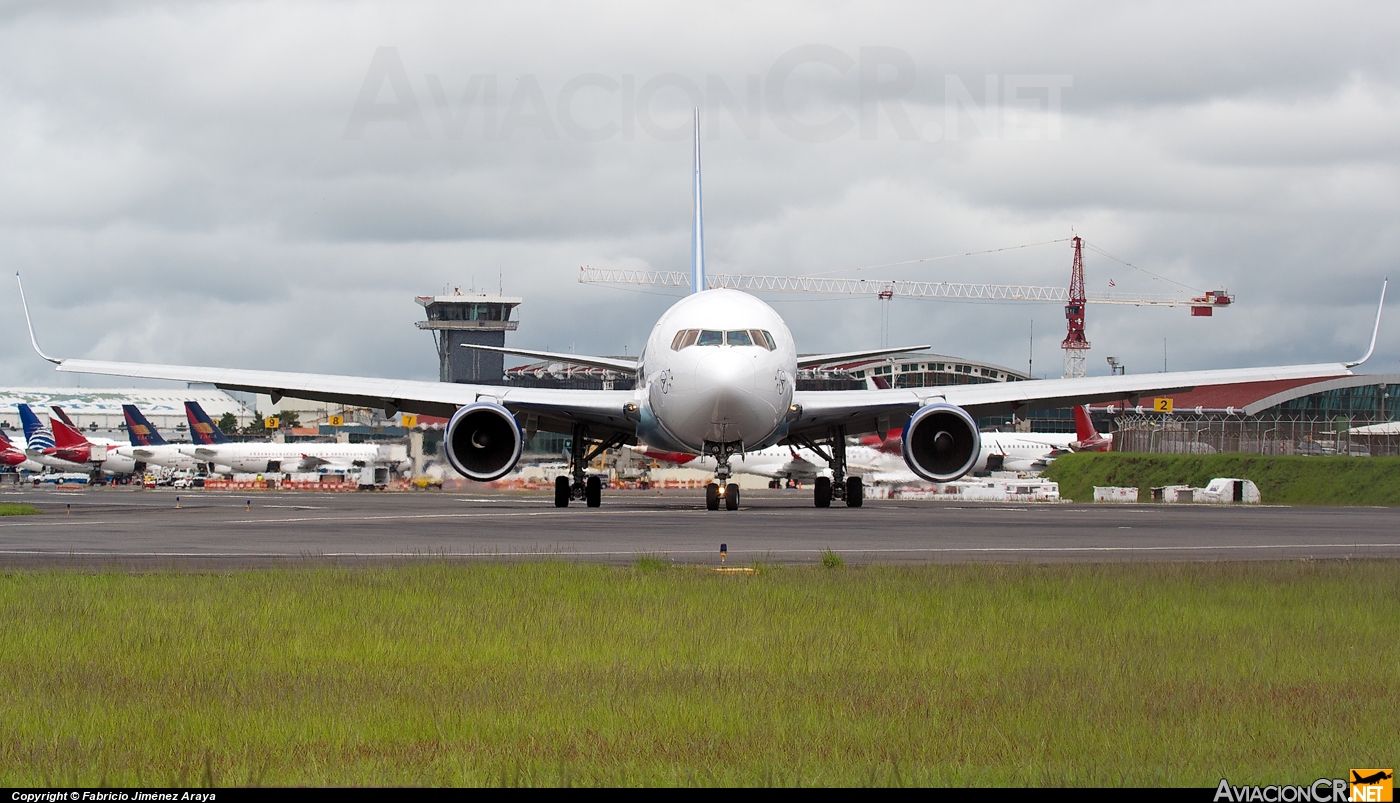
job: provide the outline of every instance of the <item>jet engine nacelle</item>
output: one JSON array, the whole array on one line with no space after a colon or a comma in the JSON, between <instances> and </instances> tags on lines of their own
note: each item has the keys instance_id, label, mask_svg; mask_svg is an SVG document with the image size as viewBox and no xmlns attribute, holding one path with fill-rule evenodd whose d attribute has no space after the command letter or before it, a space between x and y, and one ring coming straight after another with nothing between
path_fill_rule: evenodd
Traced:
<instances>
[{"instance_id":1,"label":"jet engine nacelle","mask_svg":"<svg viewBox=\"0 0 1400 803\"><path fill-rule=\"evenodd\" d=\"M460 408L451 418L446 431L444 447L448 461L457 472L470 479L482 482L493 481L509 473L520 459L523 449L523 437L518 423L512 414L498 403L479 402Z\"/></svg>"},{"instance_id":2,"label":"jet engine nacelle","mask_svg":"<svg viewBox=\"0 0 1400 803\"><path fill-rule=\"evenodd\" d=\"M936 403L922 407L913 414L905 428L902 447L904 459L911 470L920 477L933 482L951 482L971 471L979 458L981 444L979 430L975 420L962 408L947 403Z\"/></svg>"}]
</instances>

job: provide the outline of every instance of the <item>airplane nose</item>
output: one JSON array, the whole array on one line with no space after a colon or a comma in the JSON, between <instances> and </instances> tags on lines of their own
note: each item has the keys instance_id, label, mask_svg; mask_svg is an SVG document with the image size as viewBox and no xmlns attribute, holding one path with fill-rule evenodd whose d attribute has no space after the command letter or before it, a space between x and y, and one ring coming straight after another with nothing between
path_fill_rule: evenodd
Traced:
<instances>
[{"instance_id":1,"label":"airplane nose","mask_svg":"<svg viewBox=\"0 0 1400 803\"><path fill-rule=\"evenodd\" d=\"M702 394L725 393L736 391L741 392L751 390L754 386L754 369L752 360L734 350L722 349L712 354L706 355L697 366L696 377L696 390Z\"/></svg>"}]
</instances>

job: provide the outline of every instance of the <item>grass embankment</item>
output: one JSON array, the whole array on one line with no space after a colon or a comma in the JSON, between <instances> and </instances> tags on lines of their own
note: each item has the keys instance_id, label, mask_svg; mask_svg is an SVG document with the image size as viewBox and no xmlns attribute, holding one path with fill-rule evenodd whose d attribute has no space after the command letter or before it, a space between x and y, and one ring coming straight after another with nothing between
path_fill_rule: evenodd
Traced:
<instances>
[{"instance_id":1,"label":"grass embankment","mask_svg":"<svg viewBox=\"0 0 1400 803\"><path fill-rule=\"evenodd\" d=\"M17 573L0 577L0 785L391 784L1184 784L1307 782L1395 758L1394 703L1400 692L1400 562L787 568L746 576L720 576L698 569L641 570L555 563L241 572L224 575Z\"/></svg>"},{"instance_id":2,"label":"grass embankment","mask_svg":"<svg viewBox=\"0 0 1400 803\"><path fill-rule=\"evenodd\" d=\"M1151 501L1150 488L1171 485L1205 486L1214 477L1248 478L1258 486L1265 504L1320 505L1400 505L1400 457L1353 457L1257 456L1238 454L1192 455L1163 455L1111 452L1070 454L1057 458L1042 475L1059 483L1061 496L1077 502L1092 502L1094 486L1139 487L1139 501Z\"/></svg>"},{"instance_id":3,"label":"grass embankment","mask_svg":"<svg viewBox=\"0 0 1400 803\"><path fill-rule=\"evenodd\" d=\"M22 504L0 503L0 516L27 515L32 515L41 513L41 511L31 506Z\"/></svg>"}]
</instances>

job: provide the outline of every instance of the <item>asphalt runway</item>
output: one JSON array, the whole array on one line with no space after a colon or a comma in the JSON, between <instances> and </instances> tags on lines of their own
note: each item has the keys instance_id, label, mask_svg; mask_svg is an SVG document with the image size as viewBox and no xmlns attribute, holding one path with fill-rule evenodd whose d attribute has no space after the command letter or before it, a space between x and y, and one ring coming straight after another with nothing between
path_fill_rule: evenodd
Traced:
<instances>
[{"instance_id":1,"label":"asphalt runway","mask_svg":"<svg viewBox=\"0 0 1400 803\"><path fill-rule=\"evenodd\" d=\"M511 492L330 493L264 492L242 496L221 492L95 488L72 491L0 488L0 501L32 504L45 515L0 517L0 567L236 567L315 562L353 564L429 559L518 560L552 558L627 565L643 556L667 557L679 563L718 564L720 543L728 544L728 563L814 563L830 548L854 563L949 562L1143 561L1377 558L1400 558L1400 509L1142 505L1012 504L869 500L862 509L814 509L807 491L746 491L740 511L708 512L698 491L608 492L600 509L552 507L552 495Z\"/></svg>"}]
</instances>

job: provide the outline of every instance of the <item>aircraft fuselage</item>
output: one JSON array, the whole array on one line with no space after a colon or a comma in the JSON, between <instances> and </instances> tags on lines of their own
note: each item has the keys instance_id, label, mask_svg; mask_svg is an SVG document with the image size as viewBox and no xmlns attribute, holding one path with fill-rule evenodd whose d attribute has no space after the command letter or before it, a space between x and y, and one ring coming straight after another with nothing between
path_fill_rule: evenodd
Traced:
<instances>
[{"instance_id":1,"label":"aircraft fuselage","mask_svg":"<svg viewBox=\"0 0 1400 803\"><path fill-rule=\"evenodd\" d=\"M761 300L736 290L716 289L687 296L668 309L655 324L639 363L638 382L641 416L638 426L639 440L659 448L698 454L706 452L706 444L742 444L747 451L772 445L786 435L785 420L792 400L797 360L793 337L779 314Z\"/></svg>"}]
</instances>

